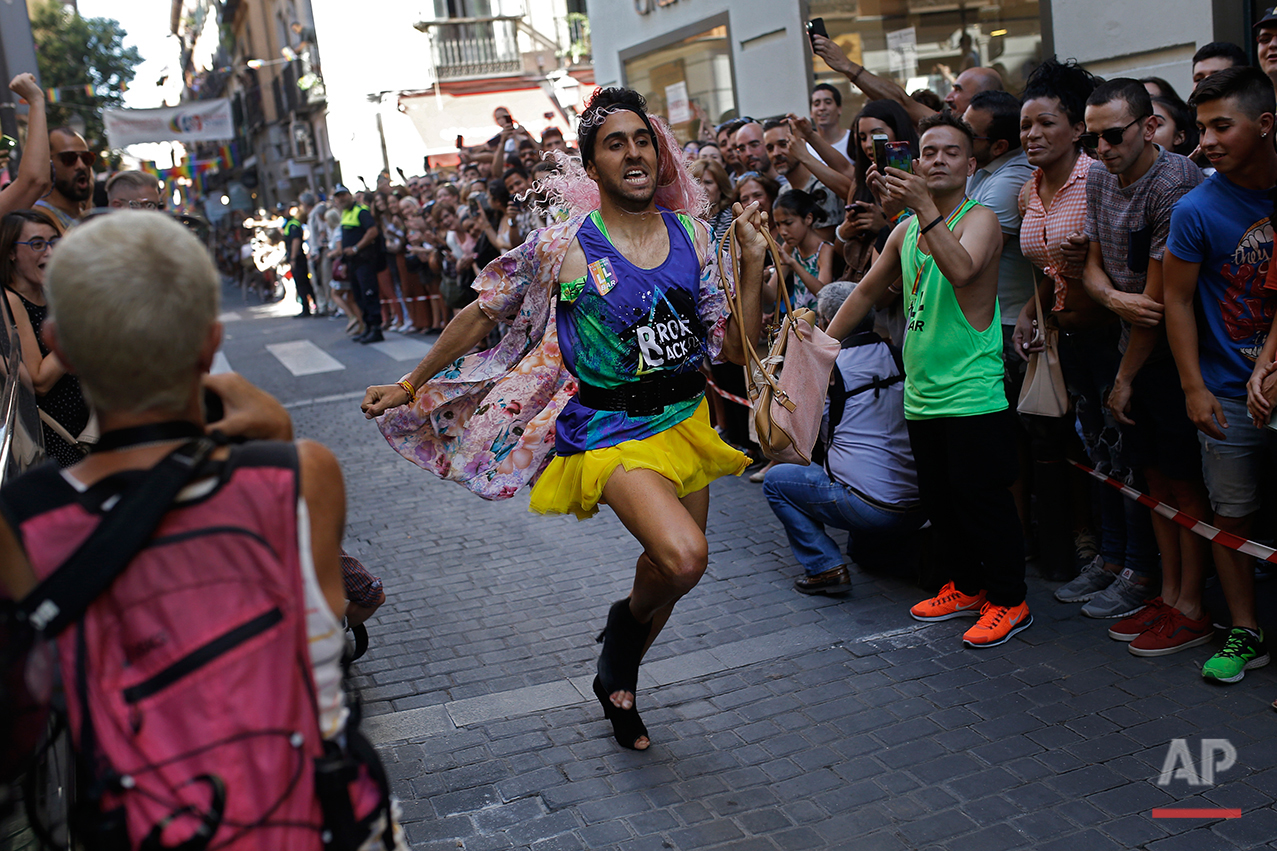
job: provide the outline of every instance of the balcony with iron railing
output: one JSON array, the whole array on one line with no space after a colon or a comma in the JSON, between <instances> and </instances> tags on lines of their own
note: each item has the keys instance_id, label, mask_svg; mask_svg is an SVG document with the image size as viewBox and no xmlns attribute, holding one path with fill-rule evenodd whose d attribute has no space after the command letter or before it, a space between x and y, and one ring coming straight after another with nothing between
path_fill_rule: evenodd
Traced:
<instances>
[{"instance_id":1,"label":"balcony with iron railing","mask_svg":"<svg viewBox=\"0 0 1277 851\"><path fill-rule=\"evenodd\" d=\"M523 71L523 65L518 43L519 18L511 16L474 18L455 18L417 23L416 28L430 34L435 71L440 81L519 74Z\"/></svg>"}]
</instances>

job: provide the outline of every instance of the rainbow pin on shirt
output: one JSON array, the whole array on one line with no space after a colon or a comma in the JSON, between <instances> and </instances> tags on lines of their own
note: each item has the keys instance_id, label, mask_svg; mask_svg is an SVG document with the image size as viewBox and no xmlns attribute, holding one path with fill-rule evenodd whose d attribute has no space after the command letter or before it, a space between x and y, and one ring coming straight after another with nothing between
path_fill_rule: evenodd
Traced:
<instances>
[{"instance_id":1,"label":"rainbow pin on shirt","mask_svg":"<svg viewBox=\"0 0 1277 851\"><path fill-rule=\"evenodd\" d=\"M604 257L588 265L589 272L594 281L596 289L600 296L604 296L616 286L617 282L612 266L608 258Z\"/></svg>"}]
</instances>

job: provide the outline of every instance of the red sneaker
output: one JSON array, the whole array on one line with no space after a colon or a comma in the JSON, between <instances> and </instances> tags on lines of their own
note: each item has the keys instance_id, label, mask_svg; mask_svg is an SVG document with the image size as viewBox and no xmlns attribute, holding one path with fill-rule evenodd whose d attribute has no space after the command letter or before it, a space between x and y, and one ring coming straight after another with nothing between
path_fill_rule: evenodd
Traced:
<instances>
[{"instance_id":1,"label":"red sneaker","mask_svg":"<svg viewBox=\"0 0 1277 851\"><path fill-rule=\"evenodd\" d=\"M1013 607L1005 607L986 602L982 608L979 620L963 636L964 644L969 647L978 648L989 647L1003 644L1016 634L1031 626L1033 619L1025 601Z\"/></svg>"},{"instance_id":2,"label":"red sneaker","mask_svg":"<svg viewBox=\"0 0 1277 851\"><path fill-rule=\"evenodd\" d=\"M1117 622L1109 631L1109 636L1113 639L1118 641L1129 642L1153 627L1159 620L1173 610L1158 596L1146 604L1140 609Z\"/></svg>"},{"instance_id":3,"label":"red sneaker","mask_svg":"<svg viewBox=\"0 0 1277 851\"><path fill-rule=\"evenodd\" d=\"M922 601L911 608L910 613L913 618L920 621L940 621L960 617L979 617L982 607L986 602L986 594L982 590L976 595L969 595L957 590L955 584L951 581L942 587L935 597Z\"/></svg>"},{"instance_id":4,"label":"red sneaker","mask_svg":"<svg viewBox=\"0 0 1277 851\"><path fill-rule=\"evenodd\" d=\"M1197 620L1190 619L1177 609L1169 606L1162 616L1148 629L1129 643L1128 649L1131 654L1142 657L1153 657L1171 654L1209 642L1213 637L1214 630L1208 614Z\"/></svg>"}]
</instances>

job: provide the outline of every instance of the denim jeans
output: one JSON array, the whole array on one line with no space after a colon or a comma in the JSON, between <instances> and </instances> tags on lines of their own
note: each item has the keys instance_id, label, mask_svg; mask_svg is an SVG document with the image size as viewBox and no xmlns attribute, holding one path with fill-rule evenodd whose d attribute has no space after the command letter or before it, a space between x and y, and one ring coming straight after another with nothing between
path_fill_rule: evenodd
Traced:
<instances>
[{"instance_id":1,"label":"denim jeans","mask_svg":"<svg viewBox=\"0 0 1277 851\"><path fill-rule=\"evenodd\" d=\"M783 524L793 553L808 575L815 575L842 565L846 562L837 544L826 531L826 526L849 531L848 552L856 563L869 567L889 565L901 537L920 528L926 518L920 508L904 511L889 511L874 505L843 485L832 481L822 467L779 464L766 472L763 490L770 507Z\"/></svg>"}]
</instances>

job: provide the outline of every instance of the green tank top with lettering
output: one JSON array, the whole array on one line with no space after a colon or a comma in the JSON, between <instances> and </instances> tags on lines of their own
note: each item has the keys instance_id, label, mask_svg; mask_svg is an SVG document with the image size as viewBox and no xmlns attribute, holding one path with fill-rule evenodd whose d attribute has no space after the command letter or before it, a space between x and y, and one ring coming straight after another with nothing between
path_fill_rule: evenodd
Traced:
<instances>
[{"instance_id":1,"label":"green tank top with lettering","mask_svg":"<svg viewBox=\"0 0 1277 851\"><path fill-rule=\"evenodd\" d=\"M916 216L910 221L902 244L901 255L907 325L902 353L906 376L904 398L906 418L911 420L982 415L1008 408L1004 387L1001 326L995 314L986 330L976 331L965 317L952 286L939 269L933 257L918 248L919 221ZM977 202L967 199L943 224L951 229Z\"/></svg>"}]
</instances>

